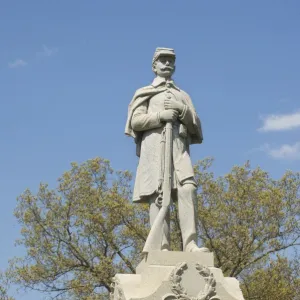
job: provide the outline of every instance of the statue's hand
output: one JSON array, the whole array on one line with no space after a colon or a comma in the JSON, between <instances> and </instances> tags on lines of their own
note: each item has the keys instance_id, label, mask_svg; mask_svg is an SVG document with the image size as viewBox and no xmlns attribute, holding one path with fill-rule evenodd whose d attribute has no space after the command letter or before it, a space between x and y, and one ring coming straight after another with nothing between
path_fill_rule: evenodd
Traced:
<instances>
[{"instance_id":1,"label":"statue's hand","mask_svg":"<svg viewBox=\"0 0 300 300\"><path fill-rule=\"evenodd\" d=\"M180 113L181 113L184 107L184 105L178 101L175 100L171 98L172 99L166 98L164 102L164 106L166 110L173 109L179 112Z\"/></svg>"},{"instance_id":2,"label":"statue's hand","mask_svg":"<svg viewBox=\"0 0 300 300\"><path fill-rule=\"evenodd\" d=\"M179 114L177 110L173 109L170 109L166 110L160 112L160 117L161 121L170 122L170 121L173 122L177 119Z\"/></svg>"}]
</instances>

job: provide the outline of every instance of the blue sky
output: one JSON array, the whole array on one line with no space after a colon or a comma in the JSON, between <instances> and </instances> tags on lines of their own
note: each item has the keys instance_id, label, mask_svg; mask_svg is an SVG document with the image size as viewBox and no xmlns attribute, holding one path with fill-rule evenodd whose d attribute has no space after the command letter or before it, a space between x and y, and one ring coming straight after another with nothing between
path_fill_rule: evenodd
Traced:
<instances>
[{"instance_id":1,"label":"blue sky","mask_svg":"<svg viewBox=\"0 0 300 300\"><path fill-rule=\"evenodd\" d=\"M136 89L152 82L151 60L156 47L173 47L177 54L177 68L175 79L178 85L190 94L203 124L204 144L192 146L193 161L212 155L215 159L213 170L218 176L229 172L233 165L242 164L249 159L253 167L260 166L278 179L288 168L298 172L300 165L300 58L300 2L296 0L208 1L40 1L1 1L0 8L0 99L1 103L0 124L1 153L0 160L0 197L1 201L0 222L1 247L0 252L0 268L5 269L8 259L15 255L22 255L24 250L14 247L14 241L19 235L19 228L13 214L17 196L27 188L36 191L40 182L47 182L54 188L58 177L69 168L72 161L81 162L99 156L110 159L113 168L135 172L137 162L133 140L124 135L127 107ZM37 293L21 294L16 299L42 299Z\"/></svg>"}]
</instances>

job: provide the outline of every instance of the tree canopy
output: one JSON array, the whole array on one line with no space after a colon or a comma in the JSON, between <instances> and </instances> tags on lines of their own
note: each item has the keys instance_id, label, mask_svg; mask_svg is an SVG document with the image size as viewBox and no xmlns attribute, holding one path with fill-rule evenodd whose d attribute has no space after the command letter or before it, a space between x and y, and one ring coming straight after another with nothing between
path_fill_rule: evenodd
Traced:
<instances>
[{"instance_id":1,"label":"tree canopy","mask_svg":"<svg viewBox=\"0 0 300 300\"><path fill-rule=\"evenodd\" d=\"M5 275L5 273L0 272L0 299L3 300L14 300L14 298L9 296L8 292L9 286L9 277L8 279Z\"/></svg>"},{"instance_id":2,"label":"tree canopy","mask_svg":"<svg viewBox=\"0 0 300 300\"><path fill-rule=\"evenodd\" d=\"M107 160L96 158L80 164L72 163L71 168L58 179L58 187L54 190L44 183L40 184L38 192L33 194L29 189L19 196L15 215L21 226L21 237L17 242L26 248L26 255L12 260L7 274L12 282L25 288L38 290L45 294L61 299L84 299L89 300L108 299L112 277L117 273L133 273L141 258L140 254L149 229L148 220L148 206L144 204L132 204L132 175L126 171L114 171ZM241 281L245 299L284 299L299 299L299 273L295 267L297 251L300 241L299 217L300 213L300 174L288 171L278 180L272 179L268 173L258 168L252 169L248 162L241 166L234 166L226 176L215 177L211 169L212 159L206 159L195 164L196 180L198 184L198 228L200 243L215 253L215 266L221 268L226 276L236 277ZM172 238L172 250L181 250L181 240L176 203L171 214ZM275 295L270 298L265 295Z\"/></svg>"}]
</instances>

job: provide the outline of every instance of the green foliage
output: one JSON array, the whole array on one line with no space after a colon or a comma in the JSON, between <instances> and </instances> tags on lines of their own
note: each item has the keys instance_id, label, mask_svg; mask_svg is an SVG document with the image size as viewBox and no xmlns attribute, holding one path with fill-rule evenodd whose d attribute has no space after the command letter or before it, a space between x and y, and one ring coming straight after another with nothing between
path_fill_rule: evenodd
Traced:
<instances>
[{"instance_id":1,"label":"green foliage","mask_svg":"<svg viewBox=\"0 0 300 300\"><path fill-rule=\"evenodd\" d=\"M131 175L127 172L115 172L111 169L108 161L99 158L88 161L80 166L74 163L71 170L63 174L59 181L58 191L49 190L47 184L41 184L37 195L33 195L28 189L18 199L18 204L15 214L22 227L22 238L17 242L27 248L27 254L25 258L12 261L11 268L15 282L23 286L49 292L56 292L62 298L71 296L75 299L101 299L101 295L110 291L111 278L118 272L129 273L136 271L134 267L139 260L139 254L147 233L148 215L143 206L134 206L130 203L131 195L130 183Z\"/></svg>"},{"instance_id":2,"label":"green foliage","mask_svg":"<svg viewBox=\"0 0 300 300\"><path fill-rule=\"evenodd\" d=\"M291 300L289 299L300 300L300 278L298 273L299 269L294 262L290 262L285 258L279 256L276 260L271 260L265 268L258 269L252 272L248 272L247 276L243 277L243 285L242 283L243 294L246 299L269 300L284 300L282 299Z\"/></svg>"},{"instance_id":3,"label":"green foliage","mask_svg":"<svg viewBox=\"0 0 300 300\"><path fill-rule=\"evenodd\" d=\"M3 300L13 300L13 298L8 296L6 288L0 285L0 299Z\"/></svg>"},{"instance_id":4,"label":"green foliage","mask_svg":"<svg viewBox=\"0 0 300 300\"><path fill-rule=\"evenodd\" d=\"M15 214L22 228L19 244L25 246L27 253L25 257L17 258L11 262L9 273L12 282L26 288L38 290L61 299L81 299L90 300L107 299L110 290L111 278L117 273L134 273L136 266L141 259L140 254L149 229L148 220L148 205L132 205L131 174L127 172L116 172L111 169L109 162L97 157L80 165L73 163L71 170L63 174L56 190L50 190L46 184L41 184L37 195L28 190L19 197ZM252 291L258 283L263 291L263 284L269 284L267 280L259 281L259 276L268 276L270 270L278 269L269 264L270 255L299 245L299 212L300 208L299 197L300 177L298 173L287 172L280 180L272 180L267 173L258 168L251 170L248 163L243 166L235 166L229 174L216 179L209 169L212 161L208 159L198 163L195 167L196 177L199 187L198 195L199 205L199 240L215 253L216 266L222 268L227 276L234 276L243 279L245 290ZM180 229L175 204L171 218L173 250L181 249ZM266 298L255 298L248 292L247 299L268 299ZM299 285L299 281L295 280L295 286ZM294 279L298 276L293 273ZM281 298L289 300L294 298Z\"/></svg>"},{"instance_id":5,"label":"green foliage","mask_svg":"<svg viewBox=\"0 0 300 300\"><path fill-rule=\"evenodd\" d=\"M4 275L6 274L0 273L0 299L3 300L14 300L14 298L9 296L7 291L9 287L9 283L7 279L9 279Z\"/></svg>"},{"instance_id":6,"label":"green foliage","mask_svg":"<svg viewBox=\"0 0 300 300\"><path fill-rule=\"evenodd\" d=\"M236 277L244 270L256 263L269 259L270 255L291 247L300 246L300 226L299 222L300 208L299 188L300 184L300 173L287 172L280 180L274 180L270 178L268 173L258 168L251 170L249 163L242 166L235 166L230 173L222 177L214 179L213 173L207 172L212 160L206 160L199 163L195 168L196 176L199 187L199 213L200 239L204 241L205 245L213 251L215 255L217 267L221 267L226 275Z\"/></svg>"}]
</instances>

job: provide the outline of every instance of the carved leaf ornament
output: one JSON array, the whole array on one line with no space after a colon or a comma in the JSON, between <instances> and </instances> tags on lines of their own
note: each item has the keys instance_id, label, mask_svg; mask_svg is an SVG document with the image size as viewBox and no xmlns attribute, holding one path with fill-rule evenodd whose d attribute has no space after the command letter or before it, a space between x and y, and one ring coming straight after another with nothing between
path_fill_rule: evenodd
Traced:
<instances>
[{"instance_id":1,"label":"carved leaf ornament","mask_svg":"<svg viewBox=\"0 0 300 300\"><path fill-rule=\"evenodd\" d=\"M112 292L110 294L110 300L125 300L125 298L122 290L119 285L119 280L115 277L113 277L112 280L111 286Z\"/></svg>"},{"instance_id":2,"label":"carved leaf ornament","mask_svg":"<svg viewBox=\"0 0 300 300\"><path fill-rule=\"evenodd\" d=\"M214 277L212 272L206 267L196 263L196 269L200 275L204 278L205 282L204 289L195 297L189 297L186 290L181 283L183 272L188 268L187 263L184 262L177 265L176 267L172 272L170 276L171 290L174 294L168 294L163 297L162 300L217 300L221 300L216 294L216 281Z\"/></svg>"}]
</instances>

